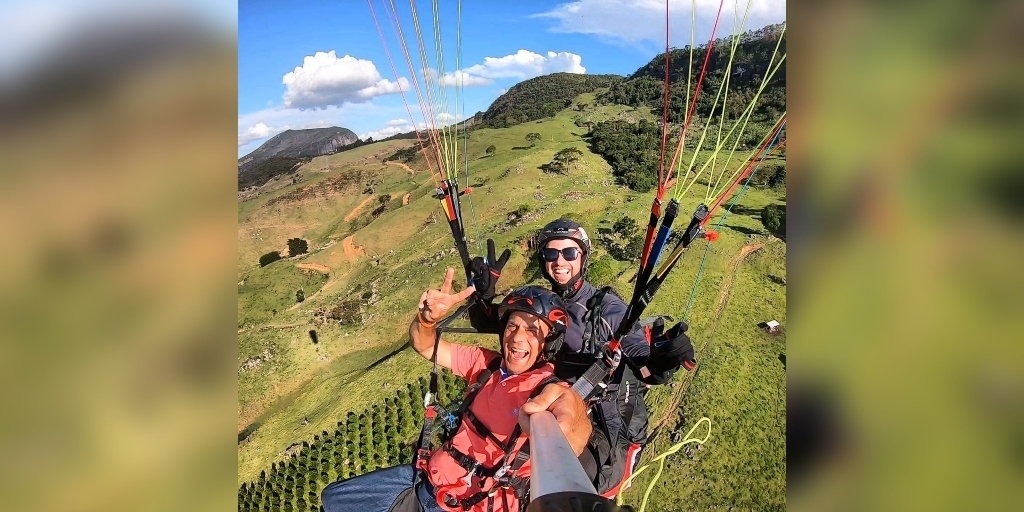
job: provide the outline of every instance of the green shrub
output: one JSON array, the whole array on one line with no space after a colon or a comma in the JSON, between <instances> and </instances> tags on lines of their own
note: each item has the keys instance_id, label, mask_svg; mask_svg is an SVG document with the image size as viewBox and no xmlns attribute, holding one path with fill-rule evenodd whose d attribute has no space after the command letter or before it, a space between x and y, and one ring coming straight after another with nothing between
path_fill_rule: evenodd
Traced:
<instances>
[{"instance_id":1,"label":"green shrub","mask_svg":"<svg viewBox=\"0 0 1024 512\"><path fill-rule=\"evenodd\" d=\"M299 238L292 238L287 241L289 251L289 255L294 257L300 254L306 253L308 250L308 244L306 240Z\"/></svg>"},{"instance_id":2,"label":"green shrub","mask_svg":"<svg viewBox=\"0 0 1024 512\"><path fill-rule=\"evenodd\" d=\"M264 267L268 265L273 262L281 259L281 254L277 251L272 251L262 255L259 259L260 267Z\"/></svg>"},{"instance_id":3,"label":"green shrub","mask_svg":"<svg viewBox=\"0 0 1024 512\"><path fill-rule=\"evenodd\" d=\"M781 238L785 238L786 222L786 211L784 206L773 204L767 206L762 210L761 217L762 225L771 233Z\"/></svg>"},{"instance_id":4,"label":"green shrub","mask_svg":"<svg viewBox=\"0 0 1024 512\"><path fill-rule=\"evenodd\" d=\"M611 258L603 256L596 259L589 264L589 268L587 276L587 280L599 287L611 285L615 277L615 270L613 266Z\"/></svg>"}]
</instances>

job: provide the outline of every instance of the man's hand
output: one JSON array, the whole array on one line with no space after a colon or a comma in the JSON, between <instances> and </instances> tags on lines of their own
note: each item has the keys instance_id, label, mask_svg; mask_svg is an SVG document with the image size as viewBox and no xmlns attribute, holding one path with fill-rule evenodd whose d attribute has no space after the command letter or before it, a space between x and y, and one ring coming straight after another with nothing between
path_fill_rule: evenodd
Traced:
<instances>
[{"instance_id":1,"label":"man's hand","mask_svg":"<svg viewBox=\"0 0 1024 512\"><path fill-rule=\"evenodd\" d=\"M565 383L553 383L544 387L540 394L526 402L521 409L521 413L528 415L547 410L553 414L575 455L579 456L584 450L592 432L592 426L587 413L587 407L579 396ZM523 429L528 429L528 425L523 425Z\"/></svg>"},{"instance_id":2,"label":"man's hand","mask_svg":"<svg viewBox=\"0 0 1024 512\"><path fill-rule=\"evenodd\" d=\"M432 324L440 321L453 306L460 303L468 298L476 290L472 285L455 294L451 294L452 283L455 272L455 269L448 267L446 273L444 281L439 290L427 290L420 296L419 309L420 315L424 321Z\"/></svg>"},{"instance_id":3,"label":"man's hand","mask_svg":"<svg viewBox=\"0 0 1024 512\"><path fill-rule=\"evenodd\" d=\"M474 286L479 292L480 299L488 301L494 298L496 294L496 284L501 275L501 271L507 262L511 254L510 249L505 249L499 258L495 258L495 245L493 239L487 239L487 245L488 249L487 254L487 259L477 256L471 261L470 269Z\"/></svg>"},{"instance_id":4,"label":"man's hand","mask_svg":"<svg viewBox=\"0 0 1024 512\"><path fill-rule=\"evenodd\" d=\"M686 334L689 325L681 321L666 332L662 332L664 328L663 322L658 321L650 328L651 351L646 366L640 370L640 380L646 384L655 385L663 384L671 380L675 372L682 366L688 371L695 369L694 349L690 339Z\"/></svg>"}]
</instances>

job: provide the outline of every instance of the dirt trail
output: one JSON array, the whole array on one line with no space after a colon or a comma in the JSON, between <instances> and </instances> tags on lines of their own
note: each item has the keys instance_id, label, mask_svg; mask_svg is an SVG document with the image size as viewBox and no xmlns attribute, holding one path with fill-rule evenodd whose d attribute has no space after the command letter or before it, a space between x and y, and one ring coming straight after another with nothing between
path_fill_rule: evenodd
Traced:
<instances>
[{"instance_id":1,"label":"dirt trail","mask_svg":"<svg viewBox=\"0 0 1024 512\"><path fill-rule=\"evenodd\" d=\"M353 261L366 256L365 252L361 246L357 247L354 243L353 236L350 235L342 241L342 246L346 259Z\"/></svg>"},{"instance_id":2,"label":"dirt trail","mask_svg":"<svg viewBox=\"0 0 1024 512\"><path fill-rule=\"evenodd\" d=\"M313 270L325 274L331 274L332 269L323 264L308 262L303 262L296 265L298 269L304 269Z\"/></svg>"},{"instance_id":3,"label":"dirt trail","mask_svg":"<svg viewBox=\"0 0 1024 512\"><path fill-rule=\"evenodd\" d=\"M751 253L764 247L762 242L743 246L738 254L730 260L725 279L722 284L721 291L716 306L715 314L711 332L707 340L696 353L701 354L713 339L722 313L727 302L736 273L741 262ZM649 432L655 432L675 415L689 386L689 382L678 387L673 395L673 398L664 415L651 425Z\"/></svg>"},{"instance_id":4,"label":"dirt trail","mask_svg":"<svg viewBox=\"0 0 1024 512\"><path fill-rule=\"evenodd\" d=\"M401 167L407 170L410 174L415 175L417 172L404 163L393 161L388 161L390 162L386 162L386 164L391 165L396 165Z\"/></svg>"},{"instance_id":5,"label":"dirt trail","mask_svg":"<svg viewBox=\"0 0 1024 512\"><path fill-rule=\"evenodd\" d=\"M348 214L344 218L345 221L350 221L359 215L363 207L369 203L375 196L371 195L364 200L358 205Z\"/></svg>"},{"instance_id":6,"label":"dirt trail","mask_svg":"<svg viewBox=\"0 0 1024 512\"><path fill-rule=\"evenodd\" d=\"M410 201L411 193L408 193L403 196L402 200L402 204L403 206L408 205Z\"/></svg>"},{"instance_id":7,"label":"dirt trail","mask_svg":"<svg viewBox=\"0 0 1024 512\"><path fill-rule=\"evenodd\" d=\"M725 302L727 301L729 293L739 265L750 253L763 248L763 243L757 243L744 246L737 255L730 260L729 266L725 280L722 285L720 294L716 306L715 321L713 324L711 337L713 337L718 324L718 319L724 309Z\"/></svg>"}]
</instances>

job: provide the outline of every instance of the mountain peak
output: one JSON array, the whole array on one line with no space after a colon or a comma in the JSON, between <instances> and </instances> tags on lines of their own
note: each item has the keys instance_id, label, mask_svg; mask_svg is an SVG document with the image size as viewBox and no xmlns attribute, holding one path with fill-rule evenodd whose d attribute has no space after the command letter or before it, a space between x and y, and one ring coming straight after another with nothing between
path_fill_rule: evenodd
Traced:
<instances>
[{"instance_id":1,"label":"mountain peak","mask_svg":"<svg viewBox=\"0 0 1024 512\"><path fill-rule=\"evenodd\" d=\"M344 146L351 144L359 140L355 133L346 128L333 126L322 128L294 129L286 130L276 135L265 142L258 148L238 160L240 173L260 162L273 157L290 157L294 158L311 157L334 153Z\"/></svg>"}]
</instances>

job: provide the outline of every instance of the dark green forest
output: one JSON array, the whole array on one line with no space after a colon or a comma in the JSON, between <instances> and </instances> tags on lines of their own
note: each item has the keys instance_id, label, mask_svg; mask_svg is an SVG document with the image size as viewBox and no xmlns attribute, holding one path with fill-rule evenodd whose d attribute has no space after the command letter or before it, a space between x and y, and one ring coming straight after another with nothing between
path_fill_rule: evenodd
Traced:
<instances>
[{"instance_id":1,"label":"dark green forest","mask_svg":"<svg viewBox=\"0 0 1024 512\"><path fill-rule=\"evenodd\" d=\"M750 102L766 73L782 29L781 25L772 25L742 34L734 57L728 86L729 94L725 108L727 120L736 119ZM599 102L623 104L635 107L645 106L660 114L663 108L663 87L665 72L665 54L661 53L625 80L611 85L608 91L598 96ZM693 68L690 70L690 46L669 51L670 85L669 118L670 123L682 123L685 118L687 77L692 72L691 88L695 84L707 53L707 44L693 49ZM702 89L695 108L695 115L705 118L721 112L712 109L716 93L724 80L732 42L730 37L715 40ZM786 109L785 96L786 76L784 64L769 82L760 97L753 117L755 121L771 123ZM786 53L785 35L779 48L779 55Z\"/></svg>"},{"instance_id":2,"label":"dark green forest","mask_svg":"<svg viewBox=\"0 0 1024 512\"><path fill-rule=\"evenodd\" d=\"M657 123L642 120L636 124L623 121L610 121L598 123L590 133L590 142L591 150L600 155L609 163L615 176L626 186L636 191L647 192L656 187L661 145L661 129Z\"/></svg>"},{"instance_id":3,"label":"dark green forest","mask_svg":"<svg viewBox=\"0 0 1024 512\"><path fill-rule=\"evenodd\" d=\"M660 158L661 138L660 124L643 121L635 125L623 121L607 121L595 124L589 135L590 148L606 160L621 183L638 192L648 192L656 186ZM751 102L767 71L782 30L782 25L771 25L741 34L728 84L728 100L725 105L726 132ZM625 80L611 85L608 90L598 96L598 102L628 105L637 108L650 108L656 115L661 113L664 103L665 54L662 53ZM732 39L724 38L716 41L711 52L707 74L695 107L694 119L688 129L685 148L690 151L714 150L716 137L707 137L699 149L700 132L707 119L713 114L717 120L722 112L722 101L713 109L717 92L725 77ZM785 65L766 84L736 149L750 151L765 137L775 121L785 110ZM689 70L689 47L670 50L669 122L678 126L685 120L687 77ZM694 49L693 88L707 52L706 45ZM784 184L785 176L784 169L771 183L772 188ZM675 148L677 137L668 143L669 152ZM786 50L784 37L779 49L780 56ZM771 177L777 173L772 168Z\"/></svg>"},{"instance_id":4,"label":"dark green forest","mask_svg":"<svg viewBox=\"0 0 1024 512\"><path fill-rule=\"evenodd\" d=\"M571 105L578 95L607 87L622 80L620 75L594 75L567 73L554 73L525 81L517 84L496 100L483 114L482 119L484 126L495 128L507 127L552 116Z\"/></svg>"}]
</instances>

